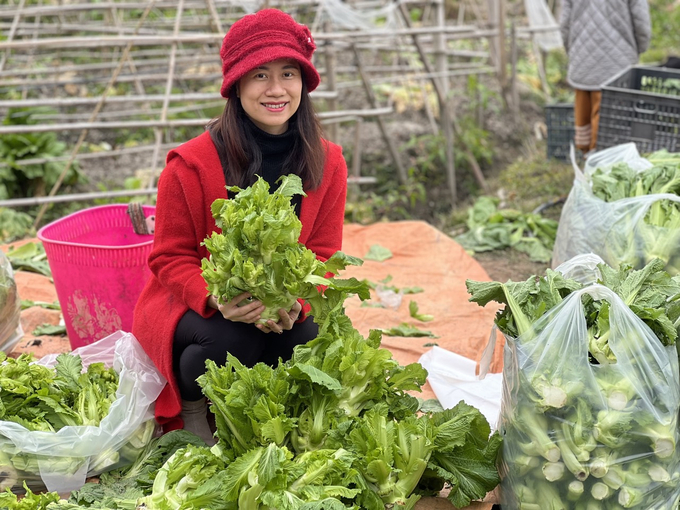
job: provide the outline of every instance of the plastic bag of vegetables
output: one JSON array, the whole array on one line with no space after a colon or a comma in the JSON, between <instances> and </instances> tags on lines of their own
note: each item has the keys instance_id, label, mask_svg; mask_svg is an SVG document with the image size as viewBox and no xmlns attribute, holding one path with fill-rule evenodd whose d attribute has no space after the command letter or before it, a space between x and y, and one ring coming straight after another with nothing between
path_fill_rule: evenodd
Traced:
<instances>
[{"instance_id":1,"label":"plastic bag of vegetables","mask_svg":"<svg viewBox=\"0 0 680 510\"><path fill-rule=\"evenodd\" d=\"M628 152L614 154L627 159L601 158L603 165L595 167L591 164L583 173L574 164L575 180L561 214L553 251L553 268L576 255L592 252L602 257L609 265L616 266L625 263L639 269L655 258L663 260L669 273L680 274L680 166L680 155L660 151L645 158L635 157Z\"/></svg>"},{"instance_id":2,"label":"plastic bag of vegetables","mask_svg":"<svg viewBox=\"0 0 680 510\"><path fill-rule=\"evenodd\" d=\"M505 433L502 457L502 505L505 510L611 509L632 508L642 510L675 508L680 497L680 452L676 449L680 400L677 353L674 345L663 345L657 336L615 291L601 284L582 285L553 277L555 293L568 291L563 300L531 324L521 313L513 315L519 335L515 338L507 338L501 428ZM586 324L594 309L598 311L596 324ZM602 349L596 360L593 355L595 345Z\"/></svg>"},{"instance_id":3,"label":"plastic bag of vegetables","mask_svg":"<svg viewBox=\"0 0 680 510\"><path fill-rule=\"evenodd\" d=\"M10 352L23 336L23 331L21 327L20 320L21 303L14 278L11 265L5 254L0 251L0 351Z\"/></svg>"},{"instance_id":4,"label":"plastic bag of vegetables","mask_svg":"<svg viewBox=\"0 0 680 510\"><path fill-rule=\"evenodd\" d=\"M78 489L85 483L86 477L133 463L139 453L155 434L154 403L166 382L132 334L119 331L92 344L58 355L51 354L35 361L25 354L16 359L0 356L0 375L0 490L11 488L22 491L24 482L32 490L47 490L63 493Z\"/></svg>"}]
</instances>

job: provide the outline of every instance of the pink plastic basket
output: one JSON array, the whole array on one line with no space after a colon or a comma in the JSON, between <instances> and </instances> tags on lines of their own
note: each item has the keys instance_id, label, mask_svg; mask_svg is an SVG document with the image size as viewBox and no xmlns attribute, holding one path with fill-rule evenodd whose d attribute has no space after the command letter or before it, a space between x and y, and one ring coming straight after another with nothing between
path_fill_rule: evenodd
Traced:
<instances>
[{"instance_id":1,"label":"pink plastic basket","mask_svg":"<svg viewBox=\"0 0 680 510\"><path fill-rule=\"evenodd\" d=\"M95 207L79 211L59 219L41 228L37 234L44 246L64 318L70 344L73 349L96 341L118 330L131 332L134 306L150 274L147 259L152 247L153 235L141 235L135 233L131 219L127 212L127 203ZM154 216L155 206L143 206L145 217Z\"/></svg>"}]
</instances>

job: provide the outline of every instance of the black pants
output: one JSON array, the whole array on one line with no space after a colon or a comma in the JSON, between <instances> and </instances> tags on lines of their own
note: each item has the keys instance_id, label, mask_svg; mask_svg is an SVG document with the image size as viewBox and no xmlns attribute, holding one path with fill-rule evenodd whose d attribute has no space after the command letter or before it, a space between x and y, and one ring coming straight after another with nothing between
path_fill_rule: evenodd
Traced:
<instances>
[{"instance_id":1,"label":"black pants","mask_svg":"<svg viewBox=\"0 0 680 510\"><path fill-rule=\"evenodd\" d=\"M285 361L289 360L296 345L303 344L316 337L318 333L318 325L309 318L303 322L294 324L293 328L280 334L274 333L263 333L252 324L248 324L226 320L218 313L206 319L190 309L180 320L174 336L173 353L174 370L182 399L192 401L199 400L203 395L196 379L205 372L205 360L210 359L219 366L225 364L229 352L246 366L251 367L260 361L274 367L280 357Z\"/></svg>"}]
</instances>

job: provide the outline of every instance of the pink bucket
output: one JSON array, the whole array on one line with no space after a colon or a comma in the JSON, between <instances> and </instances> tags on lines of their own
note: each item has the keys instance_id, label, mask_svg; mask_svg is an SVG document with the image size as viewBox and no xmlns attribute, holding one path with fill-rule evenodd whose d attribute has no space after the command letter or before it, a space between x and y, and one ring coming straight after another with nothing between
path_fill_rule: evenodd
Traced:
<instances>
[{"instance_id":1,"label":"pink bucket","mask_svg":"<svg viewBox=\"0 0 680 510\"><path fill-rule=\"evenodd\" d=\"M41 228L37 234L45 249L72 349L92 343L118 330L130 332L135 304L150 274L147 261L153 242L153 235L136 234L130 217L127 212L127 203L95 207L79 211L57 220ZM155 206L143 206L144 215L148 217L155 214Z\"/></svg>"}]
</instances>

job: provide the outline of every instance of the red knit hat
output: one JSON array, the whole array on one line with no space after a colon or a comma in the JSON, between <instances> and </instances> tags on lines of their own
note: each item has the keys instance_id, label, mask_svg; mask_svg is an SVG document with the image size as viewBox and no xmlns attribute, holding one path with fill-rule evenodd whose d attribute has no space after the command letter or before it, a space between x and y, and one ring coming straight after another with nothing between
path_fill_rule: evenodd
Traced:
<instances>
[{"instance_id":1,"label":"red knit hat","mask_svg":"<svg viewBox=\"0 0 680 510\"><path fill-rule=\"evenodd\" d=\"M316 88L320 81L320 76L311 62L311 56L316 48L309 29L304 25L298 23L289 15L279 10L269 8L245 16L233 24L224 38L220 53L222 61L223 83L221 89L221 96L228 98L234 84L249 71L268 62L283 58L292 58L300 64L307 90L310 92Z\"/></svg>"}]
</instances>

